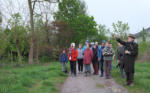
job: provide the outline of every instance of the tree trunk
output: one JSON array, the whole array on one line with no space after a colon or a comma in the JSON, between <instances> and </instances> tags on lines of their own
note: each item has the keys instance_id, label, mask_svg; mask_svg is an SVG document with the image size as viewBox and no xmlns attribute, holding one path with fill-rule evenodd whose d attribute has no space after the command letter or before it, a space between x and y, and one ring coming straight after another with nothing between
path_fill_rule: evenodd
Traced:
<instances>
[{"instance_id":1,"label":"tree trunk","mask_svg":"<svg viewBox=\"0 0 150 93\"><path fill-rule=\"evenodd\" d=\"M19 47L17 40L16 41L16 46L18 57L18 63L22 63L22 57L20 52Z\"/></svg>"},{"instance_id":2,"label":"tree trunk","mask_svg":"<svg viewBox=\"0 0 150 93\"><path fill-rule=\"evenodd\" d=\"M39 46L37 40L36 43L36 64L39 64Z\"/></svg>"},{"instance_id":3,"label":"tree trunk","mask_svg":"<svg viewBox=\"0 0 150 93\"><path fill-rule=\"evenodd\" d=\"M34 37L34 25L33 18L33 14L32 1L30 0L28 0L28 4L30 13L30 22L31 30L30 41L30 45L29 58L29 64L33 64L33 51L34 41L33 43Z\"/></svg>"},{"instance_id":4,"label":"tree trunk","mask_svg":"<svg viewBox=\"0 0 150 93\"><path fill-rule=\"evenodd\" d=\"M11 50L11 62L13 65L13 54Z\"/></svg>"}]
</instances>

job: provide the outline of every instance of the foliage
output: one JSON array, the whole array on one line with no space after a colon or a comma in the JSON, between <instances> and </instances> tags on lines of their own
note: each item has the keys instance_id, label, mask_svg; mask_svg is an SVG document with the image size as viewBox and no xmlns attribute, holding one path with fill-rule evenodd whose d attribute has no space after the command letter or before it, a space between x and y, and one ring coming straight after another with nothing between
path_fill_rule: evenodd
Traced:
<instances>
[{"instance_id":1,"label":"foliage","mask_svg":"<svg viewBox=\"0 0 150 93\"><path fill-rule=\"evenodd\" d=\"M72 32L69 32L74 34L72 38L71 37L72 42L74 42L78 43L83 40L88 39L92 36L96 35L97 31L97 27L96 27L97 25L95 21L94 22L94 17L91 17L86 14L86 6L84 2L79 0L71 0L73 1L67 0L62 0L62 2L59 2L59 10L55 13L54 17L56 21L63 22L67 25L68 29Z\"/></svg>"},{"instance_id":2,"label":"foliage","mask_svg":"<svg viewBox=\"0 0 150 93\"><path fill-rule=\"evenodd\" d=\"M146 42L146 30L143 28L141 32L143 33L141 33L142 39L142 41Z\"/></svg>"},{"instance_id":3,"label":"foliage","mask_svg":"<svg viewBox=\"0 0 150 93\"><path fill-rule=\"evenodd\" d=\"M124 40L127 39L127 35L129 28L128 23L124 23L121 21L116 22L118 23L113 23L112 25L114 30L113 31L114 33L120 36L120 38Z\"/></svg>"},{"instance_id":4,"label":"foliage","mask_svg":"<svg viewBox=\"0 0 150 93\"><path fill-rule=\"evenodd\" d=\"M96 41L101 43L103 39L104 40L108 41L109 37L108 39L108 35L110 32L110 30L104 25L99 24L98 26L98 30L96 36L95 34L95 39L94 37L92 41Z\"/></svg>"}]
</instances>

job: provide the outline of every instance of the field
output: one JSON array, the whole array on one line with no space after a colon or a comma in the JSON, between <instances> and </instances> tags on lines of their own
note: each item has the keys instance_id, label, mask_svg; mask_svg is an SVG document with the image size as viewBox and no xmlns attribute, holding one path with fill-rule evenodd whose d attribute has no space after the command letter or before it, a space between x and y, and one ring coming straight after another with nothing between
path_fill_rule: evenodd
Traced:
<instances>
[{"instance_id":1,"label":"field","mask_svg":"<svg viewBox=\"0 0 150 93\"><path fill-rule=\"evenodd\" d=\"M149 63L147 62L143 63L136 63L135 68L135 81L134 79L135 83L135 86L133 87L124 86L129 90L130 93L150 93L150 61ZM120 78L120 76L119 69L115 68L114 67L112 74L116 81L117 82L121 84L122 85L126 84L125 83L125 80Z\"/></svg>"},{"instance_id":2,"label":"field","mask_svg":"<svg viewBox=\"0 0 150 93\"><path fill-rule=\"evenodd\" d=\"M52 63L40 65L34 65L32 66L26 65L22 67L5 66L5 67L0 68L0 93L59 93L61 86L65 80L67 76L68 75L61 72L61 67L60 63L56 62L54 62Z\"/></svg>"}]
</instances>

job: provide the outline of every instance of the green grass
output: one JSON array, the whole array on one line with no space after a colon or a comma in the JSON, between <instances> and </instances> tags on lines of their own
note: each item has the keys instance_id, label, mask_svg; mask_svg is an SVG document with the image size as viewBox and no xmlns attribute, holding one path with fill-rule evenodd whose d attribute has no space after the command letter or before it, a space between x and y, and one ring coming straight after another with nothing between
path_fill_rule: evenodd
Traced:
<instances>
[{"instance_id":1,"label":"green grass","mask_svg":"<svg viewBox=\"0 0 150 93\"><path fill-rule=\"evenodd\" d=\"M135 68L135 81L134 79L135 86L133 87L125 86L129 91L131 93L150 93L150 62L148 63L149 62L145 63L147 62L143 63L136 63ZM125 79L121 79L120 76L120 74L119 69L115 68L114 68L112 72L112 76L115 78L116 82L121 83L119 84L124 85L125 83Z\"/></svg>"},{"instance_id":2,"label":"green grass","mask_svg":"<svg viewBox=\"0 0 150 93\"><path fill-rule=\"evenodd\" d=\"M62 73L61 70L61 64L57 62L52 62L54 63L40 65L36 65L30 66L31 65L26 65L22 67L16 67L8 66L1 68L0 69L0 93L59 93L61 85L63 84L67 76L67 74Z\"/></svg>"}]
</instances>

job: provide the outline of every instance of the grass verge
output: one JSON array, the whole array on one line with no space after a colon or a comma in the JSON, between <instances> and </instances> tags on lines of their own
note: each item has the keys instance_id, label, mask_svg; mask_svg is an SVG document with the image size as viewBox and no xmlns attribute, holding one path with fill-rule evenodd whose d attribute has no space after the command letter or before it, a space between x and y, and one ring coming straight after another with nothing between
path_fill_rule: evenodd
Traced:
<instances>
[{"instance_id":1,"label":"grass verge","mask_svg":"<svg viewBox=\"0 0 150 93\"><path fill-rule=\"evenodd\" d=\"M0 93L59 93L60 91L61 86L64 82L67 76L67 74L62 73L61 70L61 64L57 62L51 62L53 63L42 65L35 65L29 66L31 65L26 65L23 67L16 67L8 66L1 68L0 69Z\"/></svg>"},{"instance_id":2,"label":"grass verge","mask_svg":"<svg viewBox=\"0 0 150 93\"><path fill-rule=\"evenodd\" d=\"M135 73L134 77L135 75L135 81L134 79L135 86L133 87L126 86L124 87L128 89L130 93L150 93L150 63L146 62L144 63L136 63L135 68ZM118 68L114 68L112 72L112 75L116 81L117 82L122 85L126 84L125 83L125 79L121 79L120 77L120 73Z\"/></svg>"}]
</instances>

